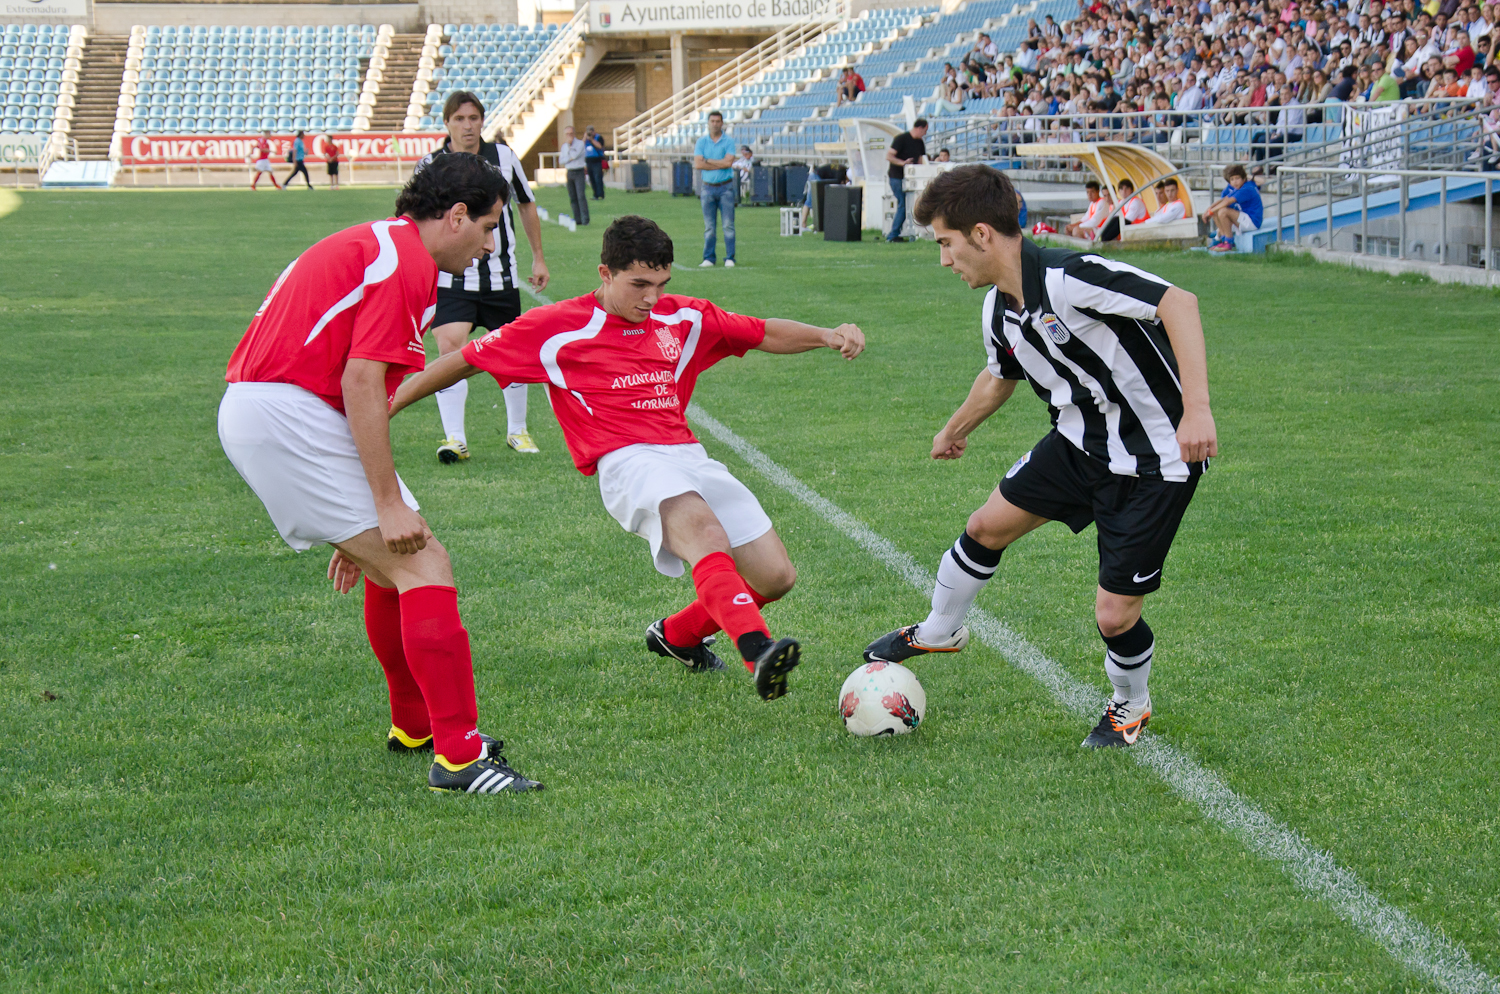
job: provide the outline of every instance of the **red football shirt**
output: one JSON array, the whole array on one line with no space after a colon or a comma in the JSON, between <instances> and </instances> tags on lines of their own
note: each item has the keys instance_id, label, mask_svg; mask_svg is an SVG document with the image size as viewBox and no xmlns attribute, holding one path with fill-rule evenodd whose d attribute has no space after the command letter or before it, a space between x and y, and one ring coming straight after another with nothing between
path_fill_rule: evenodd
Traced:
<instances>
[{"instance_id":1,"label":"red football shirt","mask_svg":"<svg viewBox=\"0 0 1500 994\"><path fill-rule=\"evenodd\" d=\"M385 384L389 398L405 375L425 368L422 336L435 313L437 267L410 219L394 218L357 225L329 236L305 251L283 272L260 307L228 364L228 382L279 382L299 385L344 412L341 381L348 358L357 358L389 363Z\"/></svg>"},{"instance_id":2,"label":"red football shirt","mask_svg":"<svg viewBox=\"0 0 1500 994\"><path fill-rule=\"evenodd\" d=\"M729 355L741 356L764 341L765 320L726 312L709 301L674 295L662 295L645 323L631 323L602 309L593 293L531 310L509 324L464 346L465 362L492 374L501 387L513 382L546 382L551 402L578 470L593 476L598 460L609 452L633 444L689 444L697 441L687 424L684 412L699 374Z\"/></svg>"}]
</instances>

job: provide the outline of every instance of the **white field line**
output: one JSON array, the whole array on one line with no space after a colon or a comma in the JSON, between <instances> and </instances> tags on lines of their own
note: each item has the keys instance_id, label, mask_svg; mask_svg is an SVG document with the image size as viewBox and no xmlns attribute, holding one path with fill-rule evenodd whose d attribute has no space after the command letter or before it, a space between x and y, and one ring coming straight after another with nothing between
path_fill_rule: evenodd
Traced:
<instances>
[{"instance_id":1,"label":"white field line","mask_svg":"<svg viewBox=\"0 0 1500 994\"><path fill-rule=\"evenodd\" d=\"M1352 873L1295 831L1281 824L1234 792L1218 774L1202 766L1162 738L1147 731L1129 753L1139 764L1155 773L1178 796L1193 803L1258 856L1277 864L1303 891L1328 903L1340 917L1384 948L1397 962L1453 994L1500 994L1500 984L1472 961L1465 948L1381 899ZM687 410L688 417L735 452L772 483L794 496L923 594L930 594L935 578L904 551L819 494L694 403ZM1068 711L1092 723L1107 700L1103 691L1077 680L1020 635L984 610L975 609L968 615L967 624L980 639L1012 663L1041 682Z\"/></svg>"}]
</instances>

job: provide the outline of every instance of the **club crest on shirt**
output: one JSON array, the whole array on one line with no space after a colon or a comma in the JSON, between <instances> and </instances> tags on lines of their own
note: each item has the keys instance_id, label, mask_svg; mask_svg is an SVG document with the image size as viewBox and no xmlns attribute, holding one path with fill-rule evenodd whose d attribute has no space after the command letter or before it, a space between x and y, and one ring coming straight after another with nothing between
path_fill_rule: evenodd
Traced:
<instances>
[{"instance_id":1,"label":"club crest on shirt","mask_svg":"<svg viewBox=\"0 0 1500 994\"><path fill-rule=\"evenodd\" d=\"M681 347L675 336L667 329L659 326L656 330L657 344L667 361L674 362L678 360L681 354Z\"/></svg>"},{"instance_id":2,"label":"club crest on shirt","mask_svg":"<svg viewBox=\"0 0 1500 994\"><path fill-rule=\"evenodd\" d=\"M1056 315L1043 313L1039 319L1043 328L1052 340L1059 345L1066 343L1072 335Z\"/></svg>"}]
</instances>

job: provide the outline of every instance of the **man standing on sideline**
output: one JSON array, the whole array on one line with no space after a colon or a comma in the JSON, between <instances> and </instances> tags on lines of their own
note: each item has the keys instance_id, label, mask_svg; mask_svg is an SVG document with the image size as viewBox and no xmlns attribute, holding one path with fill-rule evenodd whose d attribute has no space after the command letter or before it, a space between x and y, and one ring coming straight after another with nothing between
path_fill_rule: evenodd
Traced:
<instances>
[{"instance_id":1,"label":"man standing on sideline","mask_svg":"<svg viewBox=\"0 0 1500 994\"><path fill-rule=\"evenodd\" d=\"M735 144L725 132L723 116L719 111L712 111L708 117L709 133L699 138L694 149L694 168L701 171L702 192L700 196L705 227L705 241L701 268L712 268L716 262L716 212L723 220L725 259L725 268L735 268L735 230L734 223L736 192L732 166L735 154Z\"/></svg>"},{"instance_id":2,"label":"man standing on sideline","mask_svg":"<svg viewBox=\"0 0 1500 994\"><path fill-rule=\"evenodd\" d=\"M655 221L629 214L615 220L604 232L598 290L577 298L531 309L510 327L475 341L402 384L391 406L392 413L442 387L485 370L501 383L545 375L551 402L578 470L585 475L598 474L601 498L622 528L647 540L657 572L677 578L690 563L697 598L681 611L646 626L646 649L698 673L726 668L709 647L716 632L725 630L752 673L759 696L770 701L787 693L787 675L800 661L800 644L792 638L773 639L760 609L789 593L797 575L784 546L754 494L696 441L684 415L698 377L721 360L755 350L783 356L827 347L852 361L864 348L864 334L851 323L828 329L783 319L764 319L727 312L708 301L663 292L672 278L673 244Z\"/></svg>"},{"instance_id":3,"label":"man standing on sideline","mask_svg":"<svg viewBox=\"0 0 1500 994\"><path fill-rule=\"evenodd\" d=\"M888 174L890 185L896 204L896 210L891 230L887 237L888 242L901 242L906 240L901 234L906 218L906 202L903 187L905 165L924 164L926 153L924 138L928 128L928 121L919 117L909 131L897 135L891 142L886 152L886 159L889 164Z\"/></svg>"},{"instance_id":4,"label":"man standing on sideline","mask_svg":"<svg viewBox=\"0 0 1500 994\"><path fill-rule=\"evenodd\" d=\"M589 211L587 191L586 144L582 139L576 138L574 128L570 125L564 128L563 140L558 151L559 166L566 171L566 183L575 222L579 225L589 225Z\"/></svg>"},{"instance_id":5,"label":"man standing on sideline","mask_svg":"<svg viewBox=\"0 0 1500 994\"><path fill-rule=\"evenodd\" d=\"M326 135L322 137L325 150L326 168L331 190L338 190L339 183L340 150L330 135Z\"/></svg>"},{"instance_id":6,"label":"man standing on sideline","mask_svg":"<svg viewBox=\"0 0 1500 994\"><path fill-rule=\"evenodd\" d=\"M585 162L587 177L591 186L593 199L597 201L604 199L605 195L604 178L603 180L605 147L603 137L590 125L586 130L584 138L585 146Z\"/></svg>"},{"instance_id":7,"label":"man standing on sideline","mask_svg":"<svg viewBox=\"0 0 1500 994\"><path fill-rule=\"evenodd\" d=\"M1209 458L1217 454L1216 429L1210 408L1204 343L1196 296L1124 263L1060 249L1043 250L1020 234L1015 190L1004 174L985 166L965 166L937 177L927 186L914 210L919 223L932 224L942 263L973 288L989 286L980 327L989 360L961 406L932 441L932 459L958 459L964 454L969 435L1009 399L1019 381L1027 380L1050 409L1053 430L1013 465L940 562L928 618L878 638L866 648L866 659L899 662L926 654L960 652L968 643L965 616L999 565L1004 548L1051 520L1062 521L1076 533L1095 522L1100 563L1094 617L1107 650L1103 666L1114 691L1101 719L1082 744L1091 748L1134 745L1152 714L1148 683L1156 639L1141 614L1145 595L1159 589L1169 549Z\"/></svg>"},{"instance_id":8,"label":"man standing on sideline","mask_svg":"<svg viewBox=\"0 0 1500 994\"><path fill-rule=\"evenodd\" d=\"M275 176L270 158L270 132L268 128L257 138L254 165L255 174L251 186L252 190L256 189L259 179L263 176L268 177L272 183L274 188L281 189L280 185Z\"/></svg>"},{"instance_id":9,"label":"man standing on sideline","mask_svg":"<svg viewBox=\"0 0 1500 994\"><path fill-rule=\"evenodd\" d=\"M497 741L479 733L470 645L458 611L451 562L393 467L388 404L403 376L425 367L422 335L434 311L437 272L458 273L492 248L509 189L501 175L474 156L445 156L411 178L396 200L396 218L364 223L326 237L295 259L276 280L230 359L218 421L220 441L233 466L261 500L283 539L298 552L326 542L336 547L327 575L344 594L365 574L364 616L368 640L387 677L392 720L386 744L392 752L436 751L427 781L430 788L480 794L541 788L508 766Z\"/></svg>"},{"instance_id":10,"label":"man standing on sideline","mask_svg":"<svg viewBox=\"0 0 1500 994\"><path fill-rule=\"evenodd\" d=\"M491 254L473 261L459 278L442 271L438 275L437 308L432 331L441 356L461 349L475 326L490 332L510 322L522 313L514 221L507 203ZM538 211L519 160L508 144L483 142L481 132L485 111L477 95L469 91L455 91L444 102L444 120L449 136L442 147L419 161L414 170L419 172L440 156L455 153L475 154L497 168L510 186L510 200L516 204L532 254L530 285L540 292L549 282L549 271L544 260ZM445 437L436 453L441 463L453 463L468 459L465 417L468 391L466 381L438 394L437 401ZM503 391L507 420L506 444L521 454L539 452L527 429L528 384L516 382Z\"/></svg>"}]
</instances>

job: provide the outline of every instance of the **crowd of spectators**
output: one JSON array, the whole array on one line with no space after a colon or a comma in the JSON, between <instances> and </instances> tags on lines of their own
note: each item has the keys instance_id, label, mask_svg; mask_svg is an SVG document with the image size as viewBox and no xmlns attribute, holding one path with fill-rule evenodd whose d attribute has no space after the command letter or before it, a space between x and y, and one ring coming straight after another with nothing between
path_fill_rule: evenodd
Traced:
<instances>
[{"instance_id":1,"label":"crowd of spectators","mask_svg":"<svg viewBox=\"0 0 1500 994\"><path fill-rule=\"evenodd\" d=\"M1405 99L1478 100L1500 120L1500 2L1471 0L1322 0L1079 0L1079 15L1061 25L1051 16L1029 22L1026 36L1015 52L1000 53L989 34L980 33L967 53L946 67L937 95L940 112L959 113L978 100L1002 102L989 112L1002 118L1054 118L1011 125L1066 133L1070 116L1136 114L1164 129L1182 124L1187 111L1295 107L1268 111L1262 118L1288 140L1297 140L1305 125L1319 122L1320 111L1300 108L1329 102L1376 103ZM1028 135L1034 139L1074 140L1075 134Z\"/></svg>"}]
</instances>

